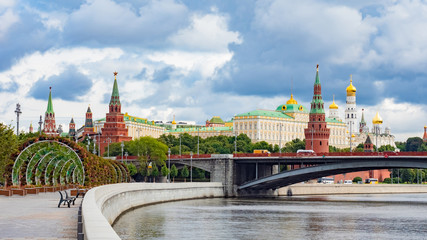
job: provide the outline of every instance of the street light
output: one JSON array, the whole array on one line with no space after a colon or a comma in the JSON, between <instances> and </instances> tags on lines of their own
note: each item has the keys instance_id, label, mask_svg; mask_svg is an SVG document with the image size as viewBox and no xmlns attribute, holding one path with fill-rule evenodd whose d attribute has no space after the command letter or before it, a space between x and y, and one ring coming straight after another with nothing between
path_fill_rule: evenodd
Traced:
<instances>
[{"instance_id":1,"label":"street light","mask_svg":"<svg viewBox=\"0 0 427 240\"><path fill-rule=\"evenodd\" d=\"M108 137L106 140L107 144L107 152L108 150L107 154L108 159L109 157L109 145L111 142L111 138Z\"/></svg>"},{"instance_id":2,"label":"street light","mask_svg":"<svg viewBox=\"0 0 427 240\"><path fill-rule=\"evenodd\" d=\"M281 155L282 141L282 123L279 123L280 127L280 131L279 134L280 132L279 137L280 137L279 140L279 152Z\"/></svg>"},{"instance_id":3,"label":"street light","mask_svg":"<svg viewBox=\"0 0 427 240\"><path fill-rule=\"evenodd\" d=\"M179 134L179 138L180 142L179 151L180 159L181 157L181 134Z\"/></svg>"},{"instance_id":4,"label":"street light","mask_svg":"<svg viewBox=\"0 0 427 240\"><path fill-rule=\"evenodd\" d=\"M199 155L199 137L200 139L199 134L200 127L196 128L198 129L198 133L197 144L197 155Z\"/></svg>"},{"instance_id":5,"label":"street light","mask_svg":"<svg viewBox=\"0 0 427 240\"><path fill-rule=\"evenodd\" d=\"M170 179L171 181L170 176L170 158L171 150L172 149L168 148L168 167L169 169L168 174L168 178L169 184L171 182Z\"/></svg>"},{"instance_id":6,"label":"street light","mask_svg":"<svg viewBox=\"0 0 427 240\"><path fill-rule=\"evenodd\" d=\"M87 151L89 151L90 141L90 137L91 136L87 135L87 143L88 141L87 146Z\"/></svg>"},{"instance_id":7,"label":"street light","mask_svg":"<svg viewBox=\"0 0 427 240\"><path fill-rule=\"evenodd\" d=\"M126 165L128 163L127 160L128 155L129 157L128 152L125 152L126 161L125 159Z\"/></svg>"},{"instance_id":8,"label":"street light","mask_svg":"<svg viewBox=\"0 0 427 240\"><path fill-rule=\"evenodd\" d=\"M124 144L124 140L123 142L122 140L121 145L122 158L121 159L123 163L123 158Z\"/></svg>"},{"instance_id":9,"label":"street light","mask_svg":"<svg viewBox=\"0 0 427 240\"><path fill-rule=\"evenodd\" d=\"M234 145L235 151L234 151L236 155L237 153L237 136L235 131L234 133L235 138Z\"/></svg>"},{"instance_id":10,"label":"street light","mask_svg":"<svg viewBox=\"0 0 427 240\"><path fill-rule=\"evenodd\" d=\"M17 116L17 136L19 136L19 115L22 113L20 109L20 104L18 103L16 104L16 108L15 112Z\"/></svg>"},{"instance_id":11,"label":"street light","mask_svg":"<svg viewBox=\"0 0 427 240\"><path fill-rule=\"evenodd\" d=\"M38 123L39 125L39 134L41 134L42 130L42 125L43 123L42 119L42 115L40 115L40 119Z\"/></svg>"},{"instance_id":12,"label":"street light","mask_svg":"<svg viewBox=\"0 0 427 240\"><path fill-rule=\"evenodd\" d=\"M97 153L96 149L96 145L97 139L96 141L96 136L94 136L93 145L93 154L96 155Z\"/></svg>"},{"instance_id":13,"label":"street light","mask_svg":"<svg viewBox=\"0 0 427 240\"><path fill-rule=\"evenodd\" d=\"M190 152L190 182L192 182L192 164L193 152Z\"/></svg>"}]
</instances>

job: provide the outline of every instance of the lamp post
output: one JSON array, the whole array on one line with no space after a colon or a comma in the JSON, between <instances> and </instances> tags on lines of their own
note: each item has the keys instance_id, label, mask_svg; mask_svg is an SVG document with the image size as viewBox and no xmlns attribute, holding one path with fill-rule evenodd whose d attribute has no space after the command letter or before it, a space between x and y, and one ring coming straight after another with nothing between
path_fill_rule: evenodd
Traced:
<instances>
[{"instance_id":1,"label":"lamp post","mask_svg":"<svg viewBox=\"0 0 427 240\"><path fill-rule=\"evenodd\" d=\"M128 152L125 152L125 156L126 158L125 161L127 165L128 161L127 163Z\"/></svg>"},{"instance_id":2,"label":"lamp post","mask_svg":"<svg viewBox=\"0 0 427 240\"><path fill-rule=\"evenodd\" d=\"M96 141L96 136L94 136L93 145L93 154L96 155L97 153L96 149L96 145L97 139Z\"/></svg>"},{"instance_id":3,"label":"lamp post","mask_svg":"<svg viewBox=\"0 0 427 240\"><path fill-rule=\"evenodd\" d=\"M352 128L353 122L351 121L349 122L350 126L350 152L352 152Z\"/></svg>"},{"instance_id":4,"label":"lamp post","mask_svg":"<svg viewBox=\"0 0 427 240\"><path fill-rule=\"evenodd\" d=\"M282 141L282 123L278 124L280 125L280 129L279 132L280 130L279 135L279 152L281 155Z\"/></svg>"},{"instance_id":5,"label":"lamp post","mask_svg":"<svg viewBox=\"0 0 427 240\"><path fill-rule=\"evenodd\" d=\"M124 140L123 142L122 140L121 145L122 158L121 159L123 163L123 158L124 144Z\"/></svg>"},{"instance_id":6,"label":"lamp post","mask_svg":"<svg viewBox=\"0 0 427 240\"><path fill-rule=\"evenodd\" d=\"M43 122L42 119L42 115L40 115L40 119L38 123L39 125L39 134L41 134L42 130L42 126Z\"/></svg>"},{"instance_id":7,"label":"lamp post","mask_svg":"<svg viewBox=\"0 0 427 240\"><path fill-rule=\"evenodd\" d=\"M168 178L169 184L171 182L170 179L170 158L171 150L172 149L168 148L168 169L169 169L168 174Z\"/></svg>"},{"instance_id":8,"label":"lamp post","mask_svg":"<svg viewBox=\"0 0 427 240\"><path fill-rule=\"evenodd\" d=\"M193 152L190 152L190 182L192 182L192 164Z\"/></svg>"},{"instance_id":9,"label":"lamp post","mask_svg":"<svg viewBox=\"0 0 427 240\"><path fill-rule=\"evenodd\" d=\"M181 134L179 134L179 142L180 140L179 153L181 159Z\"/></svg>"},{"instance_id":10,"label":"lamp post","mask_svg":"<svg viewBox=\"0 0 427 240\"><path fill-rule=\"evenodd\" d=\"M17 136L19 136L19 115L22 113L20 109L20 104L18 103L17 102L15 112L17 116Z\"/></svg>"},{"instance_id":11,"label":"lamp post","mask_svg":"<svg viewBox=\"0 0 427 240\"><path fill-rule=\"evenodd\" d=\"M87 151L89 151L90 141L90 137L91 136L87 135Z\"/></svg>"},{"instance_id":12,"label":"lamp post","mask_svg":"<svg viewBox=\"0 0 427 240\"><path fill-rule=\"evenodd\" d=\"M197 154L199 157L199 137L200 139L199 134L200 127L196 128L198 129L198 133L197 144Z\"/></svg>"},{"instance_id":13,"label":"lamp post","mask_svg":"<svg viewBox=\"0 0 427 240\"><path fill-rule=\"evenodd\" d=\"M235 150L234 148L235 152L234 150L235 154L237 154L237 136L235 131L234 133L235 141L234 142L234 146Z\"/></svg>"},{"instance_id":14,"label":"lamp post","mask_svg":"<svg viewBox=\"0 0 427 240\"><path fill-rule=\"evenodd\" d=\"M109 157L109 145L111 142L111 138L108 137L106 140L107 142L107 152L108 150L107 154L108 159Z\"/></svg>"},{"instance_id":15,"label":"lamp post","mask_svg":"<svg viewBox=\"0 0 427 240\"><path fill-rule=\"evenodd\" d=\"M100 138L101 134L101 133L99 130L97 136L98 134L98 156L100 156L101 148L100 144L101 142Z\"/></svg>"}]
</instances>

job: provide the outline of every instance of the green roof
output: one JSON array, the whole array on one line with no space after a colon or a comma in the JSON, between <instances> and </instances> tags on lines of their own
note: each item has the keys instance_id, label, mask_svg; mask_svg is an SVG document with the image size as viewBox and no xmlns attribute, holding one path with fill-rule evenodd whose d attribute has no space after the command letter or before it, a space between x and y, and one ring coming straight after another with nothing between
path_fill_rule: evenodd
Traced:
<instances>
[{"instance_id":1,"label":"green roof","mask_svg":"<svg viewBox=\"0 0 427 240\"><path fill-rule=\"evenodd\" d=\"M109 105L118 105L122 104L120 103L119 92L116 78L116 76L114 81L112 93Z\"/></svg>"},{"instance_id":2,"label":"green roof","mask_svg":"<svg viewBox=\"0 0 427 240\"><path fill-rule=\"evenodd\" d=\"M46 113L52 113L52 114L54 113L53 108L51 93L51 86L50 88L49 97L48 101L48 105L47 108Z\"/></svg>"},{"instance_id":3,"label":"green roof","mask_svg":"<svg viewBox=\"0 0 427 240\"><path fill-rule=\"evenodd\" d=\"M144 124L153 125L155 126L156 124L151 121L146 120L148 119L137 118L139 117L128 116L124 115L124 120L125 122L129 121L131 122L140 123ZM100 118L102 119L97 119L96 122L99 122L106 121L106 118Z\"/></svg>"},{"instance_id":4,"label":"green roof","mask_svg":"<svg viewBox=\"0 0 427 240\"><path fill-rule=\"evenodd\" d=\"M210 123L215 124L224 124L224 122L220 117L216 116L212 117L209 121Z\"/></svg>"},{"instance_id":5,"label":"green roof","mask_svg":"<svg viewBox=\"0 0 427 240\"><path fill-rule=\"evenodd\" d=\"M334 118L327 118L326 116L325 120L326 122L333 123L337 123L346 124L344 123L343 122L338 120Z\"/></svg>"},{"instance_id":6,"label":"green roof","mask_svg":"<svg viewBox=\"0 0 427 240\"><path fill-rule=\"evenodd\" d=\"M191 132L206 131L210 131L214 132L221 131L233 131L233 127L194 127L192 128L177 128L174 130L170 130L166 132L171 133L178 132L182 133Z\"/></svg>"},{"instance_id":7,"label":"green roof","mask_svg":"<svg viewBox=\"0 0 427 240\"><path fill-rule=\"evenodd\" d=\"M279 111L285 113L307 113L309 112L307 108L306 109L303 105L297 104L285 104L278 106L276 109L276 111ZM283 110L284 109L286 110Z\"/></svg>"},{"instance_id":8,"label":"green roof","mask_svg":"<svg viewBox=\"0 0 427 240\"><path fill-rule=\"evenodd\" d=\"M269 117L286 118L291 118L291 119L293 118L283 113L278 111L266 110L256 110L249 112L236 115L236 116L240 117L249 116L264 116Z\"/></svg>"},{"instance_id":9,"label":"green roof","mask_svg":"<svg viewBox=\"0 0 427 240\"><path fill-rule=\"evenodd\" d=\"M68 137L69 134L65 132L62 132L60 135L60 137Z\"/></svg>"}]
</instances>

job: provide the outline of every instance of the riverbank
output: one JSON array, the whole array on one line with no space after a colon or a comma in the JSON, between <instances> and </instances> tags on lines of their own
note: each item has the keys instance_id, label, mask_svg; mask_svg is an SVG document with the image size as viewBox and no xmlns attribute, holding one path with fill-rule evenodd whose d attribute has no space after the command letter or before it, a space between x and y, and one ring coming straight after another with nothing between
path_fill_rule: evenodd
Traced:
<instances>
[{"instance_id":1,"label":"riverbank","mask_svg":"<svg viewBox=\"0 0 427 240\"><path fill-rule=\"evenodd\" d=\"M350 184L321 184L315 183L313 184L296 184L286 187L281 188L277 191L279 196L288 196L291 194L292 196L301 195L321 195L344 194L391 194L414 193L427 193L427 185L417 184Z\"/></svg>"}]
</instances>

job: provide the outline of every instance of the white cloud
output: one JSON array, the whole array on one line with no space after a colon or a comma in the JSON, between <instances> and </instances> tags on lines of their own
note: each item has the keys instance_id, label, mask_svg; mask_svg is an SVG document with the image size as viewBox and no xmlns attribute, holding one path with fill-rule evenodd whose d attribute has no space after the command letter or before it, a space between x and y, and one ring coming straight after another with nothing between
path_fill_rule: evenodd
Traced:
<instances>
[{"instance_id":1,"label":"white cloud","mask_svg":"<svg viewBox=\"0 0 427 240\"><path fill-rule=\"evenodd\" d=\"M11 28L13 24L17 23L19 20L19 16L10 8L8 9L0 15L0 40L2 40L5 36L10 28Z\"/></svg>"},{"instance_id":2,"label":"white cloud","mask_svg":"<svg viewBox=\"0 0 427 240\"><path fill-rule=\"evenodd\" d=\"M226 17L214 14L200 15L197 14L192 16L191 25L187 28L183 29L179 31L174 35L170 37L170 42L178 48L183 48L198 51L205 51L226 52L230 43L240 44L242 41L238 32L229 31Z\"/></svg>"}]
</instances>

